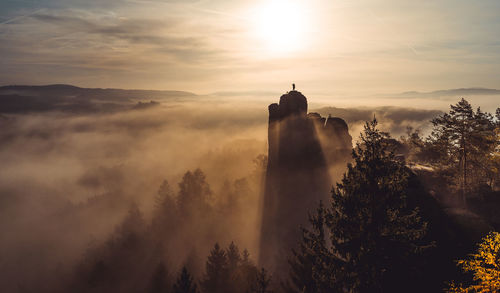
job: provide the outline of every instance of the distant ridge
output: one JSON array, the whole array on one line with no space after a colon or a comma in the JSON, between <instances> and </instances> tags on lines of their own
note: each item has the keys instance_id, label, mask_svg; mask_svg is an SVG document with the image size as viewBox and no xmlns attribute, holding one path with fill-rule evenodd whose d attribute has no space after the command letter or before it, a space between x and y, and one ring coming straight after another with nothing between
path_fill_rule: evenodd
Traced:
<instances>
[{"instance_id":1,"label":"distant ridge","mask_svg":"<svg viewBox=\"0 0 500 293\"><path fill-rule=\"evenodd\" d=\"M55 84L51 85L34 86L26 85L12 85L0 87L0 113L15 113L38 112L56 111L86 113L110 112L131 109L144 109L146 104L148 107L159 105L159 103L148 103L151 101L160 101L164 100L175 101L184 101L200 97L193 93L182 91L138 90L111 89L93 88L83 88L71 85L61 84ZM147 104L140 102L147 102Z\"/></svg>"},{"instance_id":2,"label":"distant ridge","mask_svg":"<svg viewBox=\"0 0 500 293\"><path fill-rule=\"evenodd\" d=\"M147 90L127 89L105 88L86 88L65 84L52 84L50 85L12 85L0 86L0 95L5 93L7 91L22 91L26 93L44 93L48 92L52 93L69 94L98 93L107 93L127 95L151 96L152 95L156 97L163 98L166 96L196 96L196 94L187 91L165 90Z\"/></svg>"},{"instance_id":3,"label":"distant ridge","mask_svg":"<svg viewBox=\"0 0 500 293\"><path fill-rule=\"evenodd\" d=\"M498 89L483 88L477 87L471 88L459 88L455 89L439 90L428 92L424 92L412 91L404 92L397 95L410 96L410 97L417 96L442 96L473 95L500 95L500 90Z\"/></svg>"}]
</instances>

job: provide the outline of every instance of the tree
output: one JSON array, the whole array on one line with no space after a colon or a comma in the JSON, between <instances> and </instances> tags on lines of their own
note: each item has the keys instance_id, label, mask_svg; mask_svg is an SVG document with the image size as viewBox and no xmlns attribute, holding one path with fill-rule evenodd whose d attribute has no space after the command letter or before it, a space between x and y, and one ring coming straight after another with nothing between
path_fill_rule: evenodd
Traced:
<instances>
[{"instance_id":1,"label":"tree","mask_svg":"<svg viewBox=\"0 0 500 293\"><path fill-rule=\"evenodd\" d=\"M164 180L160 186L155 199L155 204L152 222L152 228L159 238L166 233L171 233L173 229L175 229L177 225L177 208L174 200L174 196L170 186L167 180Z\"/></svg>"},{"instance_id":2,"label":"tree","mask_svg":"<svg viewBox=\"0 0 500 293\"><path fill-rule=\"evenodd\" d=\"M174 285L173 286L173 293L196 293L198 292L197 287L192 277L189 273L186 267L183 267Z\"/></svg>"},{"instance_id":3,"label":"tree","mask_svg":"<svg viewBox=\"0 0 500 293\"><path fill-rule=\"evenodd\" d=\"M167 180L164 180L160 186L158 190L157 195L155 198L155 210L159 213L174 206L173 197L174 197L173 192Z\"/></svg>"},{"instance_id":4,"label":"tree","mask_svg":"<svg viewBox=\"0 0 500 293\"><path fill-rule=\"evenodd\" d=\"M226 252L222 249L220 247L218 243L216 243L211 251L206 263L206 270L205 277L201 284L202 288L205 293L215 293L226 292L228 285L229 276L228 271L228 261Z\"/></svg>"},{"instance_id":5,"label":"tree","mask_svg":"<svg viewBox=\"0 0 500 293\"><path fill-rule=\"evenodd\" d=\"M232 242L226 249L222 249L216 242L207 259L205 275L201 284L203 291L209 293L213 292L222 293L235 293L239 292L244 293L248 293L256 283L259 271L250 259L248 251L245 249L241 255L237 245Z\"/></svg>"},{"instance_id":6,"label":"tree","mask_svg":"<svg viewBox=\"0 0 500 293\"><path fill-rule=\"evenodd\" d=\"M250 292L253 293L273 293L271 292L273 291L269 290L271 279L267 272L264 268L261 268L261 269L258 273L251 287Z\"/></svg>"},{"instance_id":7,"label":"tree","mask_svg":"<svg viewBox=\"0 0 500 293\"><path fill-rule=\"evenodd\" d=\"M325 227L325 213L327 212L322 202L320 202L315 214L309 215L309 221L311 225L310 229L302 228L302 238L298 250L292 250L292 256L289 261L290 267L290 283L283 284L286 292L314 293L321 292L319 288L333 289L336 288L335 284L328 284L321 284L325 281L318 274L321 270L321 274L326 275L326 268L319 270L317 269L331 260L331 257L327 256L328 250L326 247Z\"/></svg>"},{"instance_id":8,"label":"tree","mask_svg":"<svg viewBox=\"0 0 500 293\"><path fill-rule=\"evenodd\" d=\"M458 260L458 264L464 273L473 273L473 282L468 285L461 284L457 285L453 282L447 292L500 292L500 233L496 232L490 232L479 245L476 253L470 255L469 259L462 260Z\"/></svg>"},{"instance_id":9,"label":"tree","mask_svg":"<svg viewBox=\"0 0 500 293\"><path fill-rule=\"evenodd\" d=\"M143 215L136 203L132 203L130 207L127 215L121 224L117 229L116 234L116 238L112 240L124 248L130 249L134 249L138 247L140 243L144 240L143 235L145 231L145 223Z\"/></svg>"},{"instance_id":10,"label":"tree","mask_svg":"<svg viewBox=\"0 0 500 293\"><path fill-rule=\"evenodd\" d=\"M237 292L244 284L244 279L243 281L244 276L242 273L241 266L242 262L241 255L237 246L234 242L231 242L229 246L226 250L227 262L227 269L228 279L226 283L227 288L227 292Z\"/></svg>"},{"instance_id":11,"label":"tree","mask_svg":"<svg viewBox=\"0 0 500 293\"><path fill-rule=\"evenodd\" d=\"M233 243L235 242L231 242L231 243L227 249L226 252L228 265L228 269L231 271L236 271L241 261L241 256L238 247Z\"/></svg>"},{"instance_id":12,"label":"tree","mask_svg":"<svg viewBox=\"0 0 500 293\"><path fill-rule=\"evenodd\" d=\"M481 167L484 166L484 159L488 157L495 148L498 142L494 135L495 126L492 115L488 113L482 112L479 107L475 112L469 103L464 98L455 105L451 105L451 110L436 118L431 121L434 127L431 135L429 139L433 146L440 150L441 163L459 171L459 175L460 188L462 195L462 200L465 205L466 194L470 189L470 178L472 171L484 173L488 170ZM482 175L475 178L481 179Z\"/></svg>"},{"instance_id":13,"label":"tree","mask_svg":"<svg viewBox=\"0 0 500 293\"><path fill-rule=\"evenodd\" d=\"M193 172L189 171L184 174L182 180L179 184L178 206L185 216L191 214L196 211L199 212L203 212L207 210L208 206L208 201L211 195L211 191L209 185L206 181L206 175L199 169L197 169Z\"/></svg>"},{"instance_id":14,"label":"tree","mask_svg":"<svg viewBox=\"0 0 500 293\"><path fill-rule=\"evenodd\" d=\"M432 245L423 240L427 230L427 224L420 218L418 208L409 206L407 200L409 171L404 162L395 159L394 153L389 144L384 143L390 138L388 134L379 131L376 127L378 121L374 120L366 125L358 143L352 153L354 164L348 164L348 170L341 181L332 192L331 204L328 208L320 204L315 214L310 216L311 227L303 230L303 235L299 250L295 252L291 261L293 286L296 292L397 292L417 290L418 283L416 274L419 270L419 254Z\"/></svg>"}]
</instances>

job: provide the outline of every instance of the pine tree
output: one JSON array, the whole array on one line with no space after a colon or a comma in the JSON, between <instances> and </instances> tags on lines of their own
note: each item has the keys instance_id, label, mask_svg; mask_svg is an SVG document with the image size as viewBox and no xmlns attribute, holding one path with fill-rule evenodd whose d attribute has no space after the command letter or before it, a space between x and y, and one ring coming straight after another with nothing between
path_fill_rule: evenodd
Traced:
<instances>
[{"instance_id":1,"label":"pine tree","mask_svg":"<svg viewBox=\"0 0 500 293\"><path fill-rule=\"evenodd\" d=\"M226 250L227 260L227 272L228 276L227 285L227 292L237 292L239 288L243 286L243 276L241 268L242 261L240 253L238 248L233 241Z\"/></svg>"},{"instance_id":2,"label":"pine tree","mask_svg":"<svg viewBox=\"0 0 500 293\"><path fill-rule=\"evenodd\" d=\"M220 247L218 243L216 243L211 251L206 263L206 270L205 277L201 284L204 293L216 293L227 292L228 286L229 277L228 270L228 261L226 252L222 249Z\"/></svg>"},{"instance_id":3,"label":"pine tree","mask_svg":"<svg viewBox=\"0 0 500 293\"><path fill-rule=\"evenodd\" d=\"M228 265L228 269L231 271L236 271L236 270L240 264L241 260L241 256L238 247L233 243L235 242L231 242L231 243L226 251Z\"/></svg>"},{"instance_id":4,"label":"pine tree","mask_svg":"<svg viewBox=\"0 0 500 293\"><path fill-rule=\"evenodd\" d=\"M325 225L325 219L326 209L321 201L315 214L309 215L309 221L312 226L308 229L302 228L302 240L298 250L292 250L292 256L289 261L290 267L290 279L291 283L285 283L284 288L286 292L318 293L320 288L335 288L335 284L324 284L325 280L328 283L330 279L322 280L322 276L316 274L320 271L322 275L326 275L325 268L318 270L317 268L323 265L333 258L327 255L329 250L326 248Z\"/></svg>"},{"instance_id":5,"label":"pine tree","mask_svg":"<svg viewBox=\"0 0 500 293\"><path fill-rule=\"evenodd\" d=\"M143 215L136 203L132 203L130 207L127 215L121 224L118 228L116 232L116 239L113 239L115 243L120 245L124 248L132 249L137 247L143 239L143 235L145 230L145 223Z\"/></svg>"},{"instance_id":6,"label":"pine tree","mask_svg":"<svg viewBox=\"0 0 500 293\"><path fill-rule=\"evenodd\" d=\"M208 208L208 201L212 193L209 185L206 181L206 175L199 169L197 169L193 172L189 171L184 174L182 180L179 184L179 193L177 199L177 203L180 210L186 217L194 212L205 212Z\"/></svg>"},{"instance_id":7,"label":"pine tree","mask_svg":"<svg viewBox=\"0 0 500 293\"><path fill-rule=\"evenodd\" d=\"M291 278L296 292L399 292L416 290L418 284L411 274L418 270L415 266L418 262L418 255L429 245L422 240L426 233L427 225L421 219L417 208L408 206L407 195L409 171L403 162L396 160L390 145L385 143L389 138L388 134L379 131L376 127L378 121L374 120L367 124L353 153L354 164L348 164L348 170L342 180L332 192L331 206L327 208L320 205L315 214L310 217L311 228L304 229L301 245L291 262L292 268Z\"/></svg>"},{"instance_id":8,"label":"pine tree","mask_svg":"<svg viewBox=\"0 0 500 293\"><path fill-rule=\"evenodd\" d=\"M183 268L176 281L174 285L173 286L173 293L198 293L197 286L194 281L192 277L189 273L186 267L183 267Z\"/></svg>"},{"instance_id":9,"label":"pine tree","mask_svg":"<svg viewBox=\"0 0 500 293\"><path fill-rule=\"evenodd\" d=\"M274 291L269 290L271 281L271 277L268 275L267 271L263 268L261 268L261 269L258 273L250 290L251 293L271 293Z\"/></svg>"},{"instance_id":10,"label":"pine tree","mask_svg":"<svg viewBox=\"0 0 500 293\"><path fill-rule=\"evenodd\" d=\"M173 192L167 180L164 180L160 186L158 190L157 195L155 198L155 209L156 213L160 213L165 212L165 211L170 209L175 206L173 200L174 197Z\"/></svg>"},{"instance_id":11,"label":"pine tree","mask_svg":"<svg viewBox=\"0 0 500 293\"><path fill-rule=\"evenodd\" d=\"M431 121L434 127L432 134L429 139L433 146L440 151L440 162L452 169L459 171L459 180L463 203L465 204L466 200L466 194L470 191L471 183L471 178L473 174L483 174L488 171L482 168L485 160L499 143L494 134L495 125L492 114L482 112L479 107L475 112L468 101L463 99L455 105L451 105L450 111L436 118ZM482 175L475 177L482 181Z\"/></svg>"},{"instance_id":12,"label":"pine tree","mask_svg":"<svg viewBox=\"0 0 500 293\"><path fill-rule=\"evenodd\" d=\"M160 186L155 199L155 204L152 222L152 227L155 234L157 238L162 239L162 236L167 233L171 233L177 226L177 209L176 204L174 200L174 196L170 186L167 180L164 180Z\"/></svg>"},{"instance_id":13,"label":"pine tree","mask_svg":"<svg viewBox=\"0 0 500 293\"><path fill-rule=\"evenodd\" d=\"M250 255L247 249L244 249L238 269L238 276L236 284L238 290L234 292L241 292L248 293L252 288L258 276L259 271L255 265L250 258Z\"/></svg>"}]
</instances>

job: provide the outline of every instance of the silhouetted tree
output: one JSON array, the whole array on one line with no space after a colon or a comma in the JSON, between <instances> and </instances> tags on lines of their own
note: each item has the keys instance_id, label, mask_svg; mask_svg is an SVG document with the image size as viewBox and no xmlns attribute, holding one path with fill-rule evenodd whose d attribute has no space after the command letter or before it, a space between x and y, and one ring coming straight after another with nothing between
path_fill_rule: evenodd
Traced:
<instances>
[{"instance_id":1,"label":"silhouetted tree","mask_svg":"<svg viewBox=\"0 0 500 293\"><path fill-rule=\"evenodd\" d=\"M164 180L160 186L155 199L155 207L153 215L152 224L153 232L156 239L161 241L167 233L171 234L177 228L178 218L177 207L175 202L173 193L167 180Z\"/></svg>"},{"instance_id":2,"label":"silhouetted tree","mask_svg":"<svg viewBox=\"0 0 500 293\"><path fill-rule=\"evenodd\" d=\"M183 268L176 281L174 285L173 286L173 293L196 293L198 292L196 283L194 281L192 277L189 273L186 267L183 267Z\"/></svg>"},{"instance_id":3,"label":"silhouetted tree","mask_svg":"<svg viewBox=\"0 0 500 293\"><path fill-rule=\"evenodd\" d=\"M207 259L206 266L206 272L203 280L201 284L203 292L234 293L247 293L251 291L253 287L257 286L257 281L259 272L257 268L252 262L246 248L241 255L235 242L231 242L227 249L222 249L216 243Z\"/></svg>"},{"instance_id":4,"label":"silhouetted tree","mask_svg":"<svg viewBox=\"0 0 500 293\"><path fill-rule=\"evenodd\" d=\"M251 287L250 292L253 293L271 293L274 292L270 290L271 277L268 275L267 271L263 268L261 268L261 269L258 273Z\"/></svg>"},{"instance_id":5,"label":"silhouetted tree","mask_svg":"<svg viewBox=\"0 0 500 293\"><path fill-rule=\"evenodd\" d=\"M335 284L319 284L324 281L320 279L323 277L317 276L316 267L320 266L323 262L329 261L330 258L323 258L329 252L326 247L325 226L325 213L327 212L322 202L320 202L315 214L309 215L309 221L312 225L309 229L302 228L302 238L298 250L292 250L292 256L289 261L290 267L290 283L285 283L284 288L285 292L294 292L309 293L324 292L319 290L320 286L332 289L336 288Z\"/></svg>"},{"instance_id":6,"label":"silhouetted tree","mask_svg":"<svg viewBox=\"0 0 500 293\"><path fill-rule=\"evenodd\" d=\"M233 241L226 250L226 252L228 263L228 273L229 279L226 285L226 292L245 292L249 290L249 286L255 277L256 268L251 262L249 258L249 254L247 250L244 250L243 259L241 255L237 246Z\"/></svg>"},{"instance_id":7,"label":"silhouetted tree","mask_svg":"<svg viewBox=\"0 0 500 293\"><path fill-rule=\"evenodd\" d=\"M143 215L136 203L132 203L130 207L127 215L124 220L118 228L115 239L112 239L113 245L119 245L125 248L131 249L136 248L143 239L143 234L145 231L145 224Z\"/></svg>"},{"instance_id":8,"label":"silhouetted tree","mask_svg":"<svg viewBox=\"0 0 500 293\"><path fill-rule=\"evenodd\" d=\"M203 212L207 210L208 206L208 201L211 195L211 191L209 185L206 181L206 176L200 169L196 169L194 172L189 171L184 174L182 180L179 184L178 205L179 208L184 215L188 215L195 211L199 212Z\"/></svg>"},{"instance_id":9,"label":"silhouetted tree","mask_svg":"<svg viewBox=\"0 0 500 293\"><path fill-rule=\"evenodd\" d=\"M206 271L204 279L201 284L204 293L217 293L226 292L228 285L229 278L228 267L228 261L226 252L222 249L220 247L218 243L216 243L211 251L206 263Z\"/></svg>"},{"instance_id":10,"label":"silhouetted tree","mask_svg":"<svg viewBox=\"0 0 500 293\"><path fill-rule=\"evenodd\" d=\"M241 261L241 256L238 247L233 243L235 242L231 242L226 252L227 257L228 269L231 271L236 271Z\"/></svg>"},{"instance_id":11,"label":"silhouetted tree","mask_svg":"<svg viewBox=\"0 0 500 293\"><path fill-rule=\"evenodd\" d=\"M301 244L291 261L292 269L291 279L297 292L406 292L418 290L418 281L413 274L420 270L418 254L430 245L422 240L427 230L427 224L421 220L418 209L408 205L407 200L408 178L410 174L404 163L395 159L394 153L385 142L389 138L388 134L379 131L376 127L378 121L374 120L366 125L358 143L353 151L354 164L348 164L348 170L342 180L332 192L331 206L327 208L320 204L315 214L310 216L311 228L304 229Z\"/></svg>"},{"instance_id":12,"label":"silhouetted tree","mask_svg":"<svg viewBox=\"0 0 500 293\"><path fill-rule=\"evenodd\" d=\"M164 180L160 186L158 190L157 195L155 198L155 208L157 212L157 213L162 212L166 209L170 209L175 206L175 204L173 200L174 196L173 192L167 180Z\"/></svg>"}]
</instances>

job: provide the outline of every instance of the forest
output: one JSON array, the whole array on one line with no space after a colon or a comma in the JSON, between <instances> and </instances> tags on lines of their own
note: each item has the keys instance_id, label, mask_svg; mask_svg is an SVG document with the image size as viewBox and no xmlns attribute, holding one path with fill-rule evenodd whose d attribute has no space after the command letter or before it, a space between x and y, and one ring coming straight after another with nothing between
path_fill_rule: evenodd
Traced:
<instances>
[{"instance_id":1,"label":"forest","mask_svg":"<svg viewBox=\"0 0 500 293\"><path fill-rule=\"evenodd\" d=\"M396 138L379 129L376 117L366 123L352 151L352 157L341 180L333 187L328 202L320 202L315 210L309 212L309 224L301 227L302 235L295 248L289 251L288 272L273 272L258 265L256 253L227 237L237 226L241 235L254 234L242 215L249 215L249 207L255 204L251 194L261 192L253 187L262 184L268 157L260 155L254 159L254 169L249 177L223 183L217 198L202 169L187 170L175 187L165 179L158 188L151 217L145 216L138 202L131 202L125 216L104 241L92 240L74 265L61 264L47 273L47 281L36 288L18 283L17 292L149 292L154 293L279 292L492 292L500 290L500 233L500 218L497 211L500 206L500 108L493 114L472 107L467 100L462 99L447 111L432 119L432 132L424 137L419 130L408 127L406 135ZM88 199L87 206L104 201L106 206L116 204L101 195Z\"/></svg>"},{"instance_id":2,"label":"forest","mask_svg":"<svg viewBox=\"0 0 500 293\"><path fill-rule=\"evenodd\" d=\"M211 140L202 131L212 134L222 125L208 115L191 129L201 130L191 139L171 135L184 132L183 128L164 128L159 122L167 109L168 124L179 123L173 111L186 115L184 108L162 108L160 104L149 107L133 107L130 112L105 114L98 116L67 116L50 113L48 117L65 122L70 132L45 120L43 114L24 122L6 119L21 135L2 131L6 151L10 138L24 154L38 150L53 158L52 148L65 155L79 152L85 165L70 163L83 171L77 178L78 184L95 195L71 202L48 196L49 192L79 191L74 188L49 189L50 180L40 184L28 180L12 189L2 182L2 223L13 223L3 230L12 242L3 242L2 265L5 274L1 279L7 292L148 292L152 293L273 292L492 292L500 290L500 219L497 212L500 205L500 109L490 113L475 108L465 99L461 99L445 112L431 111L430 129L409 126L398 138L381 129L387 128L387 117L377 114L362 126L358 137L350 130L355 142L349 162L339 173L343 173L324 201L318 202L314 210L300 209L295 212L310 216L307 224L298 226L294 248L286 251L287 259L279 271L262 265L258 243L266 244L266 239L259 236L263 224L260 209L268 162L258 143L249 140L196 157L202 146L186 142L187 155L171 147L173 143ZM102 157L91 148L85 152L89 140L111 144L112 148L99 150L107 157ZM160 153L173 151L177 158L169 158L171 165L154 164ZM129 162L107 167L92 164L93 160L108 164L122 157L134 158ZM177 175L173 171L182 159L192 167ZM58 154L55 168L43 171L52 173L66 160ZM122 126L132 130L127 136L116 132ZM164 133L168 137L151 137L149 133ZM6 170L17 172L6 159ZM152 144L155 148L145 148L142 143ZM34 130L39 123L45 130ZM219 134L216 144L224 141ZM161 144L169 145L168 150L162 149ZM117 147L131 145L131 149Z\"/></svg>"}]
</instances>

